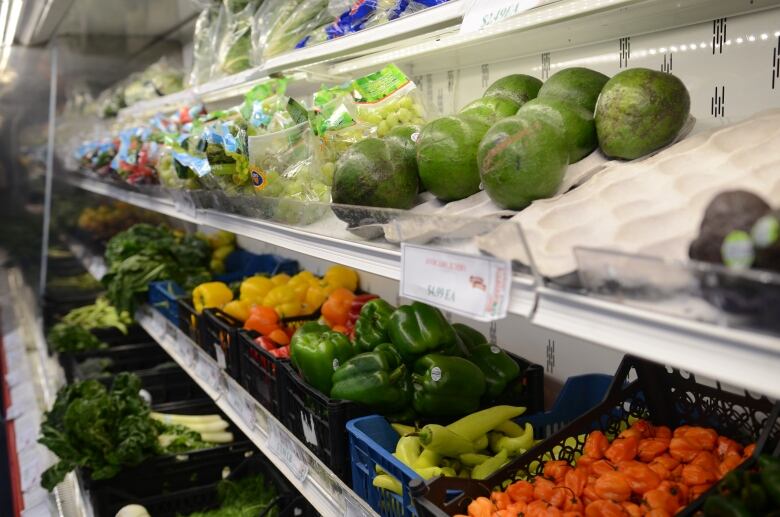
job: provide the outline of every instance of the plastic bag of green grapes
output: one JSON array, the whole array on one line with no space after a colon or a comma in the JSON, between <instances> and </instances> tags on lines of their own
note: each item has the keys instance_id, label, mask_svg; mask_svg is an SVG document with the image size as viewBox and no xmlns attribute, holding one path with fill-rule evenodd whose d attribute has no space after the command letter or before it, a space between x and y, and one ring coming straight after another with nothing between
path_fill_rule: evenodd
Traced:
<instances>
[{"instance_id":1,"label":"plastic bag of green grapes","mask_svg":"<svg viewBox=\"0 0 780 517\"><path fill-rule=\"evenodd\" d=\"M330 202L330 187L326 185L319 170L312 166L312 149L313 135L308 121L287 129L264 135L252 136L248 138L250 172L255 195L262 197L278 199L273 204L273 214L275 219L290 224L308 224L321 217L326 211L315 206L305 208L307 202L326 203Z\"/></svg>"},{"instance_id":2,"label":"plastic bag of green grapes","mask_svg":"<svg viewBox=\"0 0 780 517\"><path fill-rule=\"evenodd\" d=\"M355 101L357 105L357 113L358 121L370 124L377 128L377 136L381 138L385 136L396 126L412 124L423 126L427 118L427 113L422 101L422 97L416 85L399 69L395 65L391 64L379 71L355 80L353 84Z\"/></svg>"},{"instance_id":3,"label":"plastic bag of green grapes","mask_svg":"<svg viewBox=\"0 0 780 517\"><path fill-rule=\"evenodd\" d=\"M328 186L332 185L336 161L350 147L355 143L368 137L376 136L376 126L365 123L357 122L356 107L350 93L342 91L330 96L334 89L320 91L315 95L314 102L316 111L311 121L314 133L313 154L313 166L320 171L324 183Z\"/></svg>"}]
</instances>

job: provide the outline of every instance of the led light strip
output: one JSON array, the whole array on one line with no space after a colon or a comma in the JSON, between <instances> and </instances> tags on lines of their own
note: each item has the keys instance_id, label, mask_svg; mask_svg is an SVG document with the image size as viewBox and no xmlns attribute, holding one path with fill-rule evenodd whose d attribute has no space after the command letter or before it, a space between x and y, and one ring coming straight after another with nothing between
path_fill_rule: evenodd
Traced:
<instances>
[{"instance_id":1,"label":"led light strip","mask_svg":"<svg viewBox=\"0 0 780 517\"><path fill-rule=\"evenodd\" d=\"M0 37L0 73L7 67L13 43L23 4L22 0L4 0L0 6L0 29L2 29L2 37Z\"/></svg>"}]
</instances>

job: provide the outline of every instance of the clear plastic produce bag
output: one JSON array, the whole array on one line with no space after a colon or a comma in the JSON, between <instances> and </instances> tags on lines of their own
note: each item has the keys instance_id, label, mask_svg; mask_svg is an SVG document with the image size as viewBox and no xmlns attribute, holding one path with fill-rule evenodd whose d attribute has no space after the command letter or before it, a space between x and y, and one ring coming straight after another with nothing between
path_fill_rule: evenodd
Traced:
<instances>
[{"instance_id":1,"label":"clear plastic produce bag","mask_svg":"<svg viewBox=\"0 0 780 517\"><path fill-rule=\"evenodd\" d=\"M266 0L258 11L253 28L253 45L254 61L256 65L261 65L268 59L287 51L294 49L301 40L315 29L332 21L332 17L328 12L328 0Z\"/></svg>"},{"instance_id":2,"label":"clear plastic produce bag","mask_svg":"<svg viewBox=\"0 0 780 517\"><path fill-rule=\"evenodd\" d=\"M313 164L312 151L312 132L308 120L284 130L264 135L249 137L249 163L255 195L264 198L274 198L271 202L264 202L259 205L261 216L291 224L308 224L322 217L328 211L321 203L328 203L330 199L330 188L326 185L321 173Z\"/></svg>"},{"instance_id":3,"label":"clear plastic produce bag","mask_svg":"<svg viewBox=\"0 0 780 517\"><path fill-rule=\"evenodd\" d=\"M252 31L252 25L260 0L224 0L223 10L224 24L219 40L217 59L213 76L218 77L238 73L251 67Z\"/></svg>"},{"instance_id":4,"label":"clear plastic produce bag","mask_svg":"<svg viewBox=\"0 0 780 517\"><path fill-rule=\"evenodd\" d=\"M195 2L202 5L203 10L196 20L193 38L193 64L188 80L189 86L199 85L211 79L212 71L215 66L216 57L225 18L224 11L221 2L213 1Z\"/></svg>"}]
</instances>

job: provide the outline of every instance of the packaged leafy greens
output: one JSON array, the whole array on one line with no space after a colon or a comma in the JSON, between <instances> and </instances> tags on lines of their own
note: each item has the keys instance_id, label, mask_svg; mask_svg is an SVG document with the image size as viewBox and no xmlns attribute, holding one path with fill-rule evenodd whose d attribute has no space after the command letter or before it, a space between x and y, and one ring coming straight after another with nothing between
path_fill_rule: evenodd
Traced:
<instances>
[{"instance_id":1,"label":"packaged leafy greens","mask_svg":"<svg viewBox=\"0 0 780 517\"><path fill-rule=\"evenodd\" d=\"M266 0L258 11L253 28L253 48L255 64L260 65L270 58L295 48L297 43L316 28L331 22L332 18L327 9L329 0Z\"/></svg>"},{"instance_id":2,"label":"packaged leafy greens","mask_svg":"<svg viewBox=\"0 0 780 517\"><path fill-rule=\"evenodd\" d=\"M224 29L220 35L215 76L231 75L247 69L251 67L250 59L252 44L252 24L260 0L224 0L223 10L224 22Z\"/></svg>"},{"instance_id":3,"label":"packaged leafy greens","mask_svg":"<svg viewBox=\"0 0 780 517\"><path fill-rule=\"evenodd\" d=\"M424 125L427 115L420 93L415 84L399 69L395 65L391 64L381 70L355 80L353 84L355 101L357 105L357 117L358 121L373 125L377 130L377 136L381 138L387 135L394 127L407 124Z\"/></svg>"},{"instance_id":4,"label":"packaged leafy greens","mask_svg":"<svg viewBox=\"0 0 780 517\"><path fill-rule=\"evenodd\" d=\"M196 20L193 38L193 65L188 80L190 86L202 84L211 78L212 70L215 66L216 57L225 18L224 11L221 7L221 2L208 0L203 3L203 10Z\"/></svg>"}]
</instances>

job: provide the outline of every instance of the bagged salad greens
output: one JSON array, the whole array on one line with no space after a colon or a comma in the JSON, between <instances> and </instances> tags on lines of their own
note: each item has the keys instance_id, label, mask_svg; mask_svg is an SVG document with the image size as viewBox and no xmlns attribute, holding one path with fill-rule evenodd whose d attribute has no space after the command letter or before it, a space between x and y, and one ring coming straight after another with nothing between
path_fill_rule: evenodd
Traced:
<instances>
[{"instance_id":1,"label":"bagged salad greens","mask_svg":"<svg viewBox=\"0 0 780 517\"><path fill-rule=\"evenodd\" d=\"M427 118L427 113L418 88L403 72L391 63L381 70L355 80L353 84L355 100L357 105L357 120L375 126L377 131L377 136L381 138L385 136L394 128L400 125L412 124L422 126Z\"/></svg>"},{"instance_id":2,"label":"bagged salad greens","mask_svg":"<svg viewBox=\"0 0 780 517\"><path fill-rule=\"evenodd\" d=\"M327 9L329 0L266 0L258 11L253 28L253 49L255 65L261 65L268 59L287 51L294 49L297 43L316 28L331 22L332 18Z\"/></svg>"},{"instance_id":3,"label":"bagged salad greens","mask_svg":"<svg viewBox=\"0 0 780 517\"><path fill-rule=\"evenodd\" d=\"M216 69L211 76L216 77L238 73L251 67L250 59L252 44L251 36L252 32L252 25L260 0L224 0L223 11L224 25L220 35L217 56Z\"/></svg>"}]
</instances>

